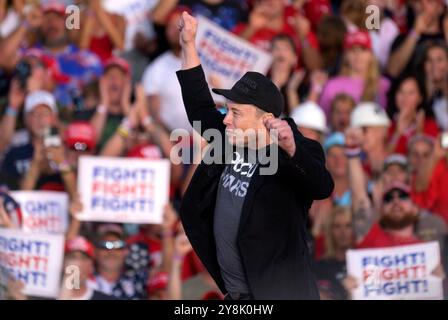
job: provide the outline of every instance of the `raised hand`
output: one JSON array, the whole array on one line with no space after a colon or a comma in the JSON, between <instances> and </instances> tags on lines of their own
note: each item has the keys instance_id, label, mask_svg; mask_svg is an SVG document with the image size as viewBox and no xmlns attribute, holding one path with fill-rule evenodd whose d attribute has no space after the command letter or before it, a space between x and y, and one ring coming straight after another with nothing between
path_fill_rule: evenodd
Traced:
<instances>
[{"instance_id":1,"label":"raised hand","mask_svg":"<svg viewBox=\"0 0 448 320\"><path fill-rule=\"evenodd\" d=\"M271 137L274 135L274 141L277 142L278 146L288 153L289 156L291 157L295 154L296 146L292 130L287 121L276 118L269 118L264 123L271 135ZM275 138L276 133L278 138Z\"/></svg>"},{"instance_id":2,"label":"raised hand","mask_svg":"<svg viewBox=\"0 0 448 320\"><path fill-rule=\"evenodd\" d=\"M179 39L180 37L180 44L182 47L189 46L194 46L198 23L197 20L186 12L183 12L181 17L179 21L178 27L180 32Z\"/></svg>"},{"instance_id":3,"label":"raised hand","mask_svg":"<svg viewBox=\"0 0 448 320\"><path fill-rule=\"evenodd\" d=\"M175 237L175 253L180 256L184 256L188 254L192 249L192 247L187 237L184 233L182 233Z\"/></svg>"}]
</instances>

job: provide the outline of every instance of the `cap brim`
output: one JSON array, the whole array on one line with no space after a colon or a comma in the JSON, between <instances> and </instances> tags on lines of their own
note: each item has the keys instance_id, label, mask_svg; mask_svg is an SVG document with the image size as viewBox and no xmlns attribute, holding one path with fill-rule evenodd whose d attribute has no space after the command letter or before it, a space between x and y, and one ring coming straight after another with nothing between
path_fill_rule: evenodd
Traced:
<instances>
[{"instance_id":1,"label":"cap brim","mask_svg":"<svg viewBox=\"0 0 448 320\"><path fill-rule=\"evenodd\" d=\"M246 104L254 104L248 98L240 95L234 91L233 91L229 89L215 89L215 88L211 90L216 94L224 96L227 99L237 103Z\"/></svg>"}]
</instances>

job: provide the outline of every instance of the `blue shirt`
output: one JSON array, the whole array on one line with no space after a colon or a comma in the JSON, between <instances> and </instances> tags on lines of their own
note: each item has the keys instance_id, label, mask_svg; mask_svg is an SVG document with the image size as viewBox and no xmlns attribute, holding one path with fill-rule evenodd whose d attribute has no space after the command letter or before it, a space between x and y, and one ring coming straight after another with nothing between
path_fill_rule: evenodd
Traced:
<instances>
[{"instance_id":1,"label":"blue shirt","mask_svg":"<svg viewBox=\"0 0 448 320\"><path fill-rule=\"evenodd\" d=\"M54 92L55 97L59 104L63 106L66 106L72 103L71 91L75 89L82 90L82 86L100 77L103 72L103 67L101 61L97 55L87 50L82 50L72 44L68 45L63 52L55 54L45 49L41 44L37 44L36 48L42 49L46 54L54 57L58 62L61 72L69 76L71 81L67 84L58 84Z\"/></svg>"}]
</instances>

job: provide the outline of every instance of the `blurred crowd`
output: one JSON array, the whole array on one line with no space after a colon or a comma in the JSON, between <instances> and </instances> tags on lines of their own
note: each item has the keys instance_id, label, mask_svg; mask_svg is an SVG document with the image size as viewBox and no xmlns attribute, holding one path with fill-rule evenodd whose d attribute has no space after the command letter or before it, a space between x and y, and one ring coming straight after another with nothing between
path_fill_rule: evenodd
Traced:
<instances>
[{"instance_id":1,"label":"blurred crowd","mask_svg":"<svg viewBox=\"0 0 448 320\"><path fill-rule=\"evenodd\" d=\"M222 27L273 55L268 75L285 97L285 117L293 118L302 134L321 143L326 155L327 167L336 183L333 195L327 199L314 202L309 215L309 246L322 299L350 299L350 290L358 285L346 272L347 249L388 247L439 241L443 266L436 271L443 279L448 266L448 188L444 187L448 179L448 8L444 0L117 0L42 1L22 0L0 0L0 185L1 191L0 226L14 228L16 206L2 206L7 202L14 202L7 193L14 190L50 190L67 192L70 199L70 225L66 235L64 265L78 265L81 272L81 290L70 290L61 285L60 299L223 299L221 294L189 244L178 217L179 203L196 166L171 164L170 203L166 205L162 225L142 225L80 222L76 215L83 209L77 190L77 162L81 155L154 159L168 158L175 142L169 140L171 131L180 127L193 133L185 112L176 72L181 66L178 21L182 11L205 16ZM65 7L76 3L80 9L80 28L67 28ZM10 299L33 299L22 294L22 284L11 279L8 289ZM135 5L139 12L120 13L110 7L119 2ZM219 76L209 78L210 85L219 84ZM373 13L365 8L375 5Z\"/></svg>"}]
</instances>

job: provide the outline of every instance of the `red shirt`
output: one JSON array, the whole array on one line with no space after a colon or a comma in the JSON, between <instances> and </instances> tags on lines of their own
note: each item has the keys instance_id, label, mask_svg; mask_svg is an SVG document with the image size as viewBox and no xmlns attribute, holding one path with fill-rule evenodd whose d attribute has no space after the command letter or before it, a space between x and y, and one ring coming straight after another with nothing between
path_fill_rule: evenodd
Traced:
<instances>
[{"instance_id":1,"label":"red shirt","mask_svg":"<svg viewBox=\"0 0 448 320\"><path fill-rule=\"evenodd\" d=\"M423 242L417 238L413 236L409 237L400 237L394 236L389 233L380 227L379 223L375 223L372 227L369 232L361 242L357 246L358 249L376 248L387 247L391 247L404 245L408 245L415 244Z\"/></svg>"},{"instance_id":2,"label":"red shirt","mask_svg":"<svg viewBox=\"0 0 448 320\"><path fill-rule=\"evenodd\" d=\"M418 192L413 192L412 197L413 201L419 206L428 210L435 214L440 215L448 224L448 188L446 185L448 181L448 165L446 159L442 159L436 166L433 171L429 185L426 191L417 193Z\"/></svg>"},{"instance_id":3,"label":"red shirt","mask_svg":"<svg viewBox=\"0 0 448 320\"><path fill-rule=\"evenodd\" d=\"M114 48L112 41L109 36L106 34L105 35L97 37L92 37L90 43L89 50L97 55L100 59L103 64L112 56L112 52Z\"/></svg>"},{"instance_id":4,"label":"red shirt","mask_svg":"<svg viewBox=\"0 0 448 320\"><path fill-rule=\"evenodd\" d=\"M297 53L300 57L301 48L301 44L297 40L298 36L293 26L295 17L298 13L293 7L287 6L284 11L284 21L283 26L281 30L275 30L268 28L263 28L256 31L248 41L258 47L267 51L270 51L271 47L271 40L277 35L282 34L286 34L290 36L296 43ZM318 49L318 43L316 35L310 31L307 37L309 44L314 48ZM248 24L240 23L233 29L233 33L240 35L244 31Z\"/></svg>"},{"instance_id":5,"label":"red shirt","mask_svg":"<svg viewBox=\"0 0 448 320\"><path fill-rule=\"evenodd\" d=\"M412 128L406 132L402 135L401 135L395 148L394 153L407 154L407 148L408 142L412 136L416 134L416 128ZM423 132L424 133L433 137L437 137L439 131L438 126L434 119L426 118L424 123ZM389 139L391 139L396 129L396 123L393 123L389 129Z\"/></svg>"}]
</instances>

